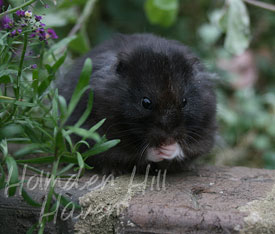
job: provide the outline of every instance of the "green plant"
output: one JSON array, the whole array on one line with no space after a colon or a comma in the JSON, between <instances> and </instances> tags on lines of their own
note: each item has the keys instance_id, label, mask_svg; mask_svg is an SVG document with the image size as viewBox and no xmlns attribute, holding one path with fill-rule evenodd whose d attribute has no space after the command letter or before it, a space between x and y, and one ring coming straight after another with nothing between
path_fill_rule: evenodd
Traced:
<instances>
[{"instance_id":1,"label":"green plant","mask_svg":"<svg viewBox=\"0 0 275 234\"><path fill-rule=\"evenodd\" d=\"M58 90L52 85L57 76L59 70L65 61L67 56L65 48L76 36L66 37L57 43L52 42L58 37L52 29L46 28L41 16L33 15L35 13L21 8L14 8L7 11L11 13L2 18L2 29L0 33L0 130L0 149L2 153L0 159L0 189L6 189L8 196L14 196L17 190L29 205L41 207L43 211L40 221L29 230L32 231L38 227L38 233L43 233L47 221L51 221L61 200L64 206L70 202L67 198L55 192L56 179L63 177L74 168L76 177L81 176L85 169L93 169L85 162L88 157L105 151L119 143L119 140L112 140L108 141L105 137L101 137L96 131L103 124L104 119L88 130L80 127L91 114L93 99L93 94L89 85L92 69L92 62L89 58L85 62L77 85L69 103L67 103L63 97L58 94ZM24 166L36 173L45 175L50 178L50 184L44 203L40 204L29 196L21 184L25 181L20 181L19 168ZM86 110L74 126L67 126L66 122L74 110L84 92L90 92ZM52 164L51 172L47 173L37 168L31 164ZM21 144L22 148L12 153L8 152L11 143ZM81 140L74 142L71 138L72 134L80 135ZM84 144L89 149L85 152L79 152L79 147ZM95 144L91 146L87 141L91 138ZM53 196L62 198L53 203ZM35 1L28 1L29 5ZM62 168L59 163L63 163Z\"/></svg>"}]
</instances>

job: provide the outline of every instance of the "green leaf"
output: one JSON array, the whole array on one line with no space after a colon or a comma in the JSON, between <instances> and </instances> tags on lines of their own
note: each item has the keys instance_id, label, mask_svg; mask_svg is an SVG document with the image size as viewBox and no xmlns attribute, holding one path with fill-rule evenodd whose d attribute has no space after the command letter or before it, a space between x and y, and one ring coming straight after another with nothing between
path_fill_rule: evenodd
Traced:
<instances>
[{"instance_id":1,"label":"green leaf","mask_svg":"<svg viewBox=\"0 0 275 234\"><path fill-rule=\"evenodd\" d=\"M56 51L61 49L62 50L66 47L67 47L70 42L76 38L76 37L74 34L73 36L67 37L63 39L57 43L55 44L47 51L46 56L50 56L52 53L56 52Z\"/></svg>"},{"instance_id":2,"label":"green leaf","mask_svg":"<svg viewBox=\"0 0 275 234\"><path fill-rule=\"evenodd\" d=\"M61 120L63 120L67 114L67 104L65 98L62 96L58 96L58 101L59 107L61 114Z\"/></svg>"},{"instance_id":3,"label":"green leaf","mask_svg":"<svg viewBox=\"0 0 275 234\"><path fill-rule=\"evenodd\" d=\"M1 164L0 165L0 171L1 175L0 180L0 189L3 189L5 186L5 173Z\"/></svg>"},{"instance_id":4,"label":"green leaf","mask_svg":"<svg viewBox=\"0 0 275 234\"><path fill-rule=\"evenodd\" d=\"M41 82L41 83L38 88L38 95L41 96L46 90L54 79L55 77L52 75L49 76Z\"/></svg>"},{"instance_id":5,"label":"green leaf","mask_svg":"<svg viewBox=\"0 0 275 234\"><path fill-rule=\"evenodd\" d=\"M59 68L65 61L67 56L67 52L65 52L64 55L59 58L52 67L52 71L55 75L56 72Z\"/></svg>"},{"instance_id":6,"label":"green leaf","mask_svg":"<svg viewBox=\"0 0 275 234\"><path fill-rule=\"evenodd\" d=\"M37 151L38 149L41 153L42 152L44 147L48 147L47 146L46 144L45 144L34 143L30 144L21 149L20 149L13 154L14 157L17 158L21 157L25 155L31 154Z\"/></svg>"},{"instance_id":7,"label":"green leaf","mask_svg":"<svg viewBox=\"0 0 275 234\"><path fill-rule=\"evenodd\" d=\"M95 131L102 126L106 119L104 119L100 121L95 125L93 126L88 130L87 130L83 128L75 127L77 126L68 127L69 131L68 130L67 134L71 134L72 132L76 134L85 138L89 138L93 139L98 142L99 140L100 142L100 138L99 136Z\"/></svg>"},{"instance_id":8,"label":"green leaf","mask_svg":"<svg viewBox=\"0 0 275 234\"><path fill-rule=\"evenodd\" d=\"M41 138L40 135L37 134L37 131L34 130L34 126L33 126L29 124L23 124L22 126L24 130L24 132L30 139L33 143L40 143Z\"/></svg>"},{"instance_id":9,"label":"green leaf","mask_svg":"<svg viewBox=\"0 0 275 234\"><path fill-rule=\"evenodd\" d=\"M22 191L22 196L27 203L32 206L37 207L41 207L41 204L40 204L31 198L28 194L23 188Z\"/></svg>"},{"instance_id":10,"label":"green leaf","mask_svg":"<svg viewBox=\"0 0 275 234\"><path fill-rule=\"evenodd\" d=\"M54 125L57 126L58 124L59 117L58 104L59 100L58 99L58 90L56 89L54 93L53 99L52 102L52 107L51 114L54 121Z\"/></svg>"},{"instance_id":11,"label":"green leaf","mask_svg":"<svg viewBox=\"0 0 275 234\"><path fill-rule=\"evenodd\" d=\"M167 27L171 26L176 20L178 12L179 5L179 1L177 0L147 0L144 5L146 14L151 24L157 24L162 26Z\"/></svg>"},{"instance_id":12,"label":"green leaf","mask_svg":"<svg viewBox=\"0 0 275 234\"><path fill-rule=\"evenodd\" d=\"M106 151L111 148L118 144L121 141L119 140L112 140L108 141L98 145L95 145L93 148L89 150L84 153L83 152L83 157L85 161L88 157L89 157L93 155L95 155L103 152Z\"/></svg>"},{"instance_id":13,"label":"green leaf","mask_svg":"<svg viewBox=\"0 0 275 234\"><path fill-rule=\"evenodd\" d=\"M199 28L198 32L200 36L207 45L213 45L218 39L221 34L221 31L215 26L211 24L204 24Z\"/></svg>"},{"instance_id":14,"label":"green leaf","mask_svg":"<svg viewBox=\"0 0 275 234\"><path fill-rule=\"evenodd\" d=\"M72 149L75 147L73 147L73 143L69 134L63 129L62 128L62 132L63 136L69 145L71 150Z\"/></svg>"},{"instance_id":15,"label":"green leaf","mask_svg":"<svg viewBox=\"0 0 275 234\"><path fill-rule=\"evenodd\" d=\"M67 156L62 156L60 160L60 162L63 162L75 164L77 165L78 163L77 159L75 157Z\"/></svg>"},{"instance_id":16,"label":"green leaf","mask_svg":"<svg viewBox=\"0 0 275 234\"><path fill-rule=\"evenodd\" d=\"M57 197L57 200L52 206L50 209L50 211L47 215L46 213L47 217L47 222L51 222L54 218L55 215L58 211L58 209L60 205L60 201Z\"/></svg>"},{"instance_id":17,"label":"green leaf","mask_svg":"<svg viewBox=\"0 0 275 234\"><path fill-rule=\"evenodd\" d=\"M82 169L84 168L84 162L82 156L79 152L75 153L77 154L77 158L79 167Z\"/></svg>"},{"instance_id":18,"label":"green leaf","mask_svg":"<svg viewBox=\"0 0 275 234\"><path fill-rule=\"evenodd\" d=\"M82 141L78 141L75 145L74 147L76 151L77 149L78 151L78 147L81 147L79 146L83 144L87 146L88 149L90 146L88 142L83 140L80 140Z\"/></svg>"},{"instance_id":19,"label":"green leaf","mask_svg":"<svg viewBox=\"0 0 275 234\"><path fill-rule=\"evenodd\" d=\"M89 84L90 79L92 70L92 62L90 58L87 58L85 61L80 77L77 85L72 95L71 101L70 101L68 109L68 117L72 113L80 99L83 94L87 89Z\"/></svg>"},{"instance_id":20,"label":"green leaf","mask_svg":"<svg viewBox=\"0 0 275 234\"><path fill-rule=\"evenodd\" d=\"M60 176L75 166L75 164L73 163L71 163L69 164L61 169L62 170L58 171L57 176Z\"/></svg>"},{"instance_id":21,"label":"green leaf","mask_svg":"<svg viewBox=\"0 0 275 234\"><path fill-rule=\"evenodd\" d=\"M94 167L89 166L86 162L84 166L86 168L84 169L92 170Z\"/></svg>"},{"instance_id":22,"label":"green leaf","mask_svg":"<svg viewBox=\"0 0 275 234\"><path fill-rule=\"evenodd\" d=\"M89 129L90 134L92 132L93 132L97 131L104 123L106 119L105 117L104 119L103 119L100 121L95 125Z\"/></svg>"},{"instance_id":23,"label":"green leaf","mask_svg":"<svg viewBox=\"0 0 275 234\"><path fill-rule=\"evenodd\" d=\"M2 152L3 156L3 161L8 155L8 148L7 141L8 140L4 139L0 142L0 151Z\"/></svg>"},{"instance_id":24,"label":"green leaf","mask_svg":"<svg viewBox=\"0 0 275 234\"><path fill-rule=\"evenodd\" d=\"M32 163L41 164L46 163L50 163L54 162L55 159L54 156L47 156L45 157L41 157L29 159L17 160L16 161L17 163L21 163L25 164Z\"/></svg>"},{"instance_id":25,"label":"green leaf","mask_svg":"<svg viewBox=\"0 0 275 234\"><path fill-rule=\"evenodd\" d=\"M93 93L91 90L90 92L87 104L85 111L81 117L80 117L78 121L74 126L75 127L79 127L86 121L90 114L92 110L93 102Z\"/></svg>"},{"instance_id":26,"label":"green leaf","mask_svg":"<svg viewBox=\"0 0 275 234\"><path fill-rule=\"evenodd\" d=\"M47 156L45 157L34 158L28 159L19 159L15 161L18 163L24 163L22 164L34 163L41 164L46 163L50 163L54 162L55 158L54 156ZM64 162L69 163L78 164L77 159L73 157L65 156L64 155L60 158L60 162Z\"/></svg>"},{"instance_id":27,"label":"green leaf","mask_svg":"<svg viewBox=\"0 0 275 234\"><path fill-rule=\"evenodd\" d=\"M248 47L250 40L250 22L248 13L246 9L246 7L242 0L232 0L228 1L229 6L227 22L227 30L225 42L225 48L230 52L237 55L243 53L246 48Z\"/></svg>"},{"instance_id":28,"label":"green leaf","mask_svg":"<svg viewBox=\"0 0 275 234\"><path fill-rule=\"evenodd\" d=\"M82 128L72 127L68 127L69 131L69 132L66 133L69 134L74 133L84 138L85 140L86 138L96 140L94 141L99 142L100 140L100 136L96 132L88 130Z\"/></svg>"},{"instance_id":29,"label":"green leaf","mask_svg":"<svg viewBox=\"0 0 275 234\"><path fill-rule=\"evenodd\" d=\"M6 126L5 126L1 128L0 129L0 139L10 138L18 136L22 136L20 135L23 134L23 129L20 125L16 124L11 124Z\"/></svg>"},{"instance_id":30,"label":"green leaf","mask_svg":"<svg viewBox=\"0 0 275 234\"><path fill-rule=\"evenodd\" d=\"M11 80L10 76L6 75L4 75L0 77L0 85L1 83L4 84L12 83L12 78Z\"/></svg>"},{"instance_id":31,"label":"green leaf","mask_svg":"<svg viewBox=\"0 0 275 234\"><path fill-rule=\"evenodd\" d=\"M36 106L36 104L27 102L25 101L18 101L15 99L4 96L0 96L0 103L10 103L18 106L25 107L32 107Z\"/></svg>"},{"instance_id":32,"label":"green leaf","mask_svg":"<svg viewBox=\"0 0 275 234\"><path fill-rule=\"evenodd\" d=\"M225 32L226 32L227 28L228 10L227 10L223 8L221 9L217 9L213 11L209 14L209 19L212 25L220 29L220 31Z\"/></svg>"},{"instance_id":33,"label":"green leaf","mask_svg":"<svg viewBox=\"0 0 275 234\"><path fill-rule=\"evenodd\" d=\"M47 64L45 64L45 67L48 73L48 74L52 75L53 71L51 65Z\"/></svg>"},{"instance_id":34,"label":"green leaf","mask_svg":"<svg viewBox=\"0 0 275 234\"><path fill-rule=\"evenodd\" d=\"M63 132L59 130L55 130L56 134L55 135L55 148L59 150L57 151L62 151L66 148L64 138L62 133Z\"/></svg>"},{"instance_id":35,"label":"green leaf","mask_svg":"<svg viewBox=\"0 0 275 234\"><path fill-rule=\"evenodd\" d=\"M8 192L9 196L11 196L15 195L16 191L17 188L19 184L18 183L18 169L17 164L13 157L9 156L7 156L6 159L6 163L8 170L9 175L10 177L8 183L9 187ZM13 185L15 186L12 186Z\"/></svg>"}]
</instances>

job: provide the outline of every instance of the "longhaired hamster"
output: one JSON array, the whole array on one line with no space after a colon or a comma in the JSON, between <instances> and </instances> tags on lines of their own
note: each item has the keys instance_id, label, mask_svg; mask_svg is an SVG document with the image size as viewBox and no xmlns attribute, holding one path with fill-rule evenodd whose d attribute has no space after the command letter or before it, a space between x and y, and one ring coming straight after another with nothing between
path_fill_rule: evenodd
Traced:
<instances>
[{"instance_id":1,"label":"longhaired hamster","mask_svg":"<svg viewBox=\"0 0 275 234\"><path fill-rule=\"evenodd\" d=\"M213 146L216 129L216 99L210 74L204 68L197 57L185 45L173 40L169 40L149 34L143 34L123 35L119 34L111 39L97 46L86 56L78 60L71 71L59 83L59 92L69 101L78 80L85 58L90 57L93 63L93 68L91 80L91 86L94 93L94 100L93 109L89 118L82 127L89 128L102 119L107 118L106 122L99 130L100 135L106 134L107 139L120 139L121 141L117 146L101 154L90 157L88 162L96 171L121 173L130 172L135 165L139 172L143 172L149 163L152 170L159 169L167 169L172 172L180 171L192 160L209 152ZM70 124L75 123L85 110L89 94L85 94L70 120Z\"/></svg>"}]
</instances>

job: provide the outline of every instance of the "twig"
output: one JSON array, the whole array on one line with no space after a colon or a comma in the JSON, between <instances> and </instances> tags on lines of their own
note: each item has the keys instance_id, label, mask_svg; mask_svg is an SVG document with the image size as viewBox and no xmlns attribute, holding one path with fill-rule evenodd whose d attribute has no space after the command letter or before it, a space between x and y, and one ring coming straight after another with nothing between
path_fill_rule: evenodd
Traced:
<instances>
[{"instance_id":1,"label":"twig","mask_svg":"<svg viewBox=\"0 0 275 234\"><path fill-rule=\"evenodd\" d=\"M20 10L20 9L32 4L33 3L38 0L31 0L17 7L4 12L0 14L0 19L4 16L11 13L18 11L16 10Z\"/></svg>"},{"instance_id":2,"label":"twig","mask_svg":"<svg viewBox=\"0 0 275 234\"><path fill-rule=\"evenodd\" d=\"M16 81L16 92L15 94L18 101L20 97L20 93L19 91L20 87L19 82L21 77L23 66L25 55L27 47L28 40L28 36L27 32L25 32L24 37L24 43L21 56L18 72L17 78Z\"/></svg>"},{"instance_id":3,"label":"twig","mask_svg":"<svg viewBox=\"0 0 275 234\"><path fill-rule=\"evenodd\" d=\"M268 10L273 11L275 12L275 5L259 1L255 0L242 0L245 2L249 4L263 8Z\"/></svg>"},{"instance_id":4,"label":"twig","mask_svg":"<svg viewBox=\"0 0 275 234\"><path fill-rule=\"evenodd\" d=\"M86 4L82 14L75 25L74 26L68 35L69 36L75 35L77 33L88 18L92 12L93 10L94 5L96 1L97 0L89 0Z\"/></svg>"}]
</instances>

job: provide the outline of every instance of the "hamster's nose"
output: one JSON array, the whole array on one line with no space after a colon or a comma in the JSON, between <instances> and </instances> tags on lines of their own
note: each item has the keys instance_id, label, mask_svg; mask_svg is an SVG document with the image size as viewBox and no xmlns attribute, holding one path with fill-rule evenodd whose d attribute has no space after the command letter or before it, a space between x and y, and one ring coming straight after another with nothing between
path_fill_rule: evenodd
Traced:
<instances>
[{"instance_id":1,"label":"hamster's nose","mask_svg":"<svg viewBox=\"0 0 275 234\"><path fill-rule=\"evenodd\" d=\"M176 114L168 114L160 116L160 120L159 122L160 126L158 127L160 127L167 132L171 132L172 131L179 126L180 122L180 117Z\"/></svg>"},{"instance_id":2,"label":"hamster's nose","mask_svg":"<svg viewBox=\"0 0 275 234\"><path fill-rule=\"evenodd\" d=\"M171 145L175 144L176 141L175 140L173 137L170 137L166 138L164 141L163 139L163 144L161 145Z\"/></svg>"}]
</instances>

